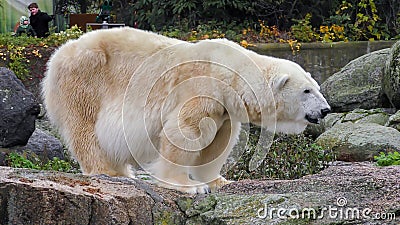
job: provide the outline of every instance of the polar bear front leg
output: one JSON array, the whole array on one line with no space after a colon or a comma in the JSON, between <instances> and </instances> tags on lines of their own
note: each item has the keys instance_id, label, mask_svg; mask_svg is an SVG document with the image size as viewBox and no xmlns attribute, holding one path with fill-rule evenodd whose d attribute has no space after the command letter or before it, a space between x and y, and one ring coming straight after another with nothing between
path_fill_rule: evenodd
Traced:
<instances>
[{"instance_id":1,"label":"polar bear front leg","mask_svg":"<svg viewBox=\"0 0 400 225\"><path fill-rule=\"evenodd\" d=\"M188 120L182 117L180 122L174 119L170 119L166 121L160 135L159 150L159 158L154 162L152 162L148 169L157 180L159 185L165 187L189 193L209 193L210 189L206 183L193 180L189 175L190 168L194 166L200 154L201 150L207 146L207 142L203 136L202 138L201 126L197 122L193 122L194 117ZM177 116L173 116L170 118L177 118Z\"/></svg>"},{"instance_id":2,"label":"polar bear front leg","mask_svg":"<svg viewBox=\"0 0 400 225\"><path fill-rule=\"evenodd\" d=\"M241 127L241 122L234 122L230 120L225 120L220 128L217 133L212 143L208 146L202 151L200 157L197 158L196 166L192 167L190 172L193 179L206 183L207 183L211 190L213 192L225 185L234 182L224 178L220 173L223 165L226 161L234 146L237 142Z\"/></svg>"},{"instance_id":3,"label":"polar bear front leg","mask_svg":"<svg viewBox=\"0 0 400 225\"><path fill-rule=\"evenodd\" d=\"M160 154L157 160L151 164L148 169L151 173L158 181L158 185L166 188L173 189L183 192L194 194L199 193L210 193L210 189L207 184L190 179L189 174L189 168L195 163L196 159L200 154L196 152L187 151L177 147L169 141L165 135L162 135L159 152Z\"/></svg>"},{"instance_id":4,"label":"polar bear front leg","mask_svg":"<svg viewBox=\"0 0 400 225\"><path fill-rule=\"evenodd\" d=\"M210 192L210 188L206 183L211 180L205 179L197 179L204 176L194 177L199 174L189 174L192 171L202 163L205 149L211 149L205 153L212 158L216 155L219 155L220 150L213 151L222 144L218 142L216 147L213 143L219 130L227 118L224 112L224 107L218 102L210 98L198 97L191 99L167 115L160 135L159 150L160 158L153 164L151 172L161 181L162 185L178 190L191 193L205 193ZM227 156L223 156L221 160L218 160L217 164L210 169L206 168L204 173L211 172L211 176L218 175L221 167ZM221 135L221 141L229 143L223 140L225 135ZM230 130L230 124L226 129ZM209 148L210 145L215 147ZM226 132L230 135L230 131Z\"/></svg>"}]
</instances>

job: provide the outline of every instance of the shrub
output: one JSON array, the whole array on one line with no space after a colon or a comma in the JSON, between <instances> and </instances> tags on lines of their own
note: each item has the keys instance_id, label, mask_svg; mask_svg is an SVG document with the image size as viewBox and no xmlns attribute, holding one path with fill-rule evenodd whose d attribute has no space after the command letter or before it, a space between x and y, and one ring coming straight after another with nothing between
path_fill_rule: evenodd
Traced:
<instances>
[{"instance_id":1,"label":"shrub","mask_svg":"<svg viewBox=\"0 0 400 225\"><path fill-rule=\"evenodd\" d=\"M226 177L233 180L248 179L258 179L262 178L277 179L295 179L310 174L314 174L326 168L330 162L335 161L335 156L331 150L322 148L314 143L313 139L302 134L296 135L275 135L272 144L269 149L265 158L260 164L256 170L251 171L249 167L249 163L254 156L261 129L257 127L252 127L248 133L249 141L243 154L239 158L238 162L226 173Z\"/></svg>"},{"instance_id":2,"label":"shrub","mask_svg":"<svg viewBox=\"0 0 400 225\"><path fill-rule=\"evenodd\" d=\"M180 28L187 25L191 28L197 27L200 24L206 24L210 21L218 21L227 25L235 21L241 24L242 23L247 20L251 20L256 17L256 2L252 1L243 1L239 0L227 1L217 1L213 0L197 1L185 1L179 0L167 1L145 0L139 0L132 5L132 9L134 18L133 20L138 24L139 28L146 29L150 29L154 31L158 31L165 27L173 26Z\"/></svg>"},{"instance_id":3,"label":"shrub","mask_svg":"<svg viewBox=\"0 0 400 225\"><path fill-rule=\"evenodd\" d=\"M386 10L384 8L380 8L382 12L379 12L375 2L382 2L382 0L362 0L358 1L344 0L338 8L335 13L335 15L331 15L329 19L325 23L329 25L335 24L339 24L344 27L344 35L350 40L385 40L390 39L391 33L386 23L381 20L380 14L385 15L382 13Z\"/></svg>"}]
</instances>

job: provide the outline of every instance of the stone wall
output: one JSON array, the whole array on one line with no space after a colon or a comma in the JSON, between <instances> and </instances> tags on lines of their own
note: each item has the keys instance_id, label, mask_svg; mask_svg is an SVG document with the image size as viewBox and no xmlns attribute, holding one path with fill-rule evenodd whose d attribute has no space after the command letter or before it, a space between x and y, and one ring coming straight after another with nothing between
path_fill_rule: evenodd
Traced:
<instances>
[{"instance_id":1,"label":"stone wall","mask_svg":"<svg viewBox=\"0 0 400 225\"><path fill-rule=\"evenodd\" d=\"M267 44L257 44L253 47L248 47L251 49L261 54L288 59L296 62L312 74L315 79L320 83L323 83L328 77L337 72L348 63L352 60L365 54L382 49L391 47L396 41L359 41L357 42L347 42L325 43L317 42L319 43L302 43L299 51L293 52L288 44L269 43Z\"/></svg>"}]
</instances>

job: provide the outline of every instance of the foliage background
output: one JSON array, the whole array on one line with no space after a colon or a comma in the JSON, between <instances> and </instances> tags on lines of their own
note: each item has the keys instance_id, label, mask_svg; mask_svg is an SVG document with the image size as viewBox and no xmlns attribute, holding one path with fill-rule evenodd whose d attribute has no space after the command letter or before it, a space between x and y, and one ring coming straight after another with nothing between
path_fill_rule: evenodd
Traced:
<instances>
[{"instance_id":1,"label":"foliage background","mask_svg":"<svg viewBox=\"0 0 400 225\"><path fill-rule=\"evenodd\" d=\"M346 40L339 37L342 33L349 40L363 40L378 39L385 40L399 37L400 29L400 1L396 0L322 0L318 1L306 0L212 0L173 0L169 1L147 0L113 0L113 13L116 17L118 23L124 23L129 26L148 30L169 32L177 30L184 32L189 32L205 26L210 30L216 29L223 33L237 33L244 28L259 30L265 26L269 28L273 26L280 32L292 32L292 25L299 24L304 25L298 28L298 33L306 33L305 36L297 36L296 39L300 41L319 41L320 39L316 33L320 33L321 26L328 26L327 32L323 33L322 36L326 35L325 39L330 39L334 36L340 40ZM40 8L50 14L55 13L57 30L68 28L68 16L73 13L98 13L103 0L37 0ZM29 14L25 6L32 1L26 0L1 0L0 29L2 33L12 31L20 16ZM333 24L344 28L344 32L333 31ZM310 15L308 21L304 20ZM329 34L337 32L333 35Z\"/></svg>"},{"instance_id":2,"label":"foliage background","mask_svg":"<svg viewBox=\"0 0 400 225\"><path fill-rule=\"evenodd\" d=\"M334 24L342 26L355 32L359 29L367 29L372 25L373 32L379 32L382 40L397 36L400 31L400 1L396 0L322 0L318 1L306 0L257 0L253 1L245 0L173 0L169 1L147 0L113 0L114 10L118 22L148 30L157 31L171 29L171 27L186 31L190 30L204 24L210 24L222 30L229 30L247 27L260 29L259 21L263 21L264 26L276 26L279 31L290 31L291 27L308 14L312 15L309 22L310 26L317 29L322 25L330 25ZM56 14L65 14L72 11L78 13L93 12L97 10L102 1L98 0L56 0ZM358 38L368 40L371 36L358 34ZM379 39L375 34L374 39Z\"/></svg>"}]
</instances>

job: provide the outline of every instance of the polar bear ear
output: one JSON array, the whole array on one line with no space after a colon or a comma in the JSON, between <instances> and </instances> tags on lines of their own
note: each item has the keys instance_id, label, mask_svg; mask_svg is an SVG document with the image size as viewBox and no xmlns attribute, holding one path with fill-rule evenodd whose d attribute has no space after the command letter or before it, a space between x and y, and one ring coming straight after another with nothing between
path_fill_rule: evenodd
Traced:
<instances>
[{"instance_id":1,"label":"polar bear ear","mask_svg":"<svg viewBox=\"0 0 400 225\"><path fill-rule=\"evenodd\" d=\"M314 78L313 80L313 78L309 72L307 72L307 74L312 84L319 90L320 90L320 86L319 85L315 80Z\"/></svg>"},{"instance_id":2,"label":"polar bear ear","mask_svg":"<svg viewBox=\"0 0 400 225\"><path fill-rule=\"evenodd\" d=\"M272 82L272 88L275 90L279 90L283 88L283 87L287 82L289 78L289 75L285 74L280 75L276 76Z\"/></svg>"}]
</instances>

